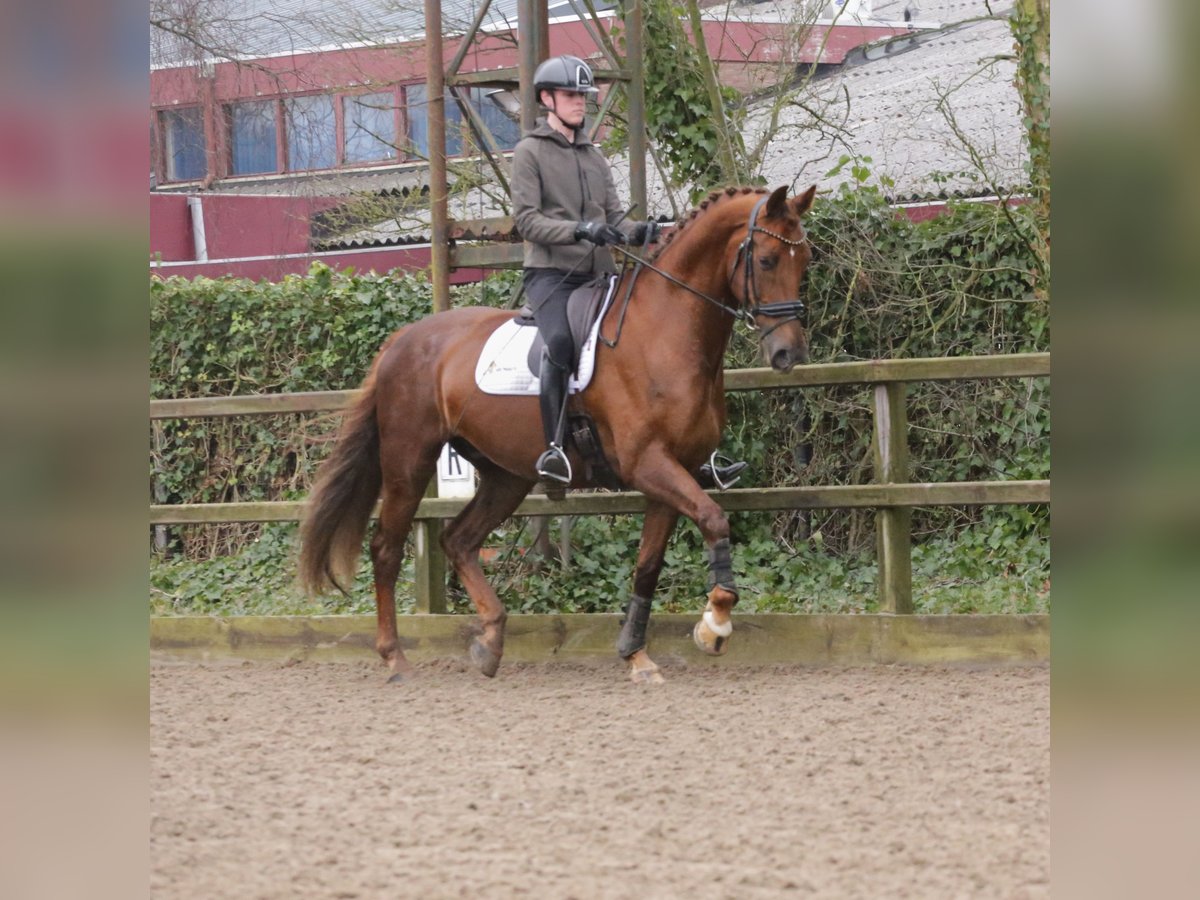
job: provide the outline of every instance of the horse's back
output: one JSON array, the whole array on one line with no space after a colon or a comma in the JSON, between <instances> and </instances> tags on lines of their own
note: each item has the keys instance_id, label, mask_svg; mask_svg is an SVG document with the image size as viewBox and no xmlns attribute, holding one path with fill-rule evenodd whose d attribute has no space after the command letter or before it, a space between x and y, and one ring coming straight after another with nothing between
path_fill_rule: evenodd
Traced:
<instances>
[{"instance_id":1,"label":"horse's back","mask_svg":"<svg viewBox=\"0 0 1200 900\"><path fill-rule=\"evenodd\" d=\"M517 315L512 311L480 306L460 307L430 315L400 328L389 337L380 350L380 369L418 365L426 368L448 354L457 356L463 352L473 352L476 356L489 335L505 321Z\"/></svg>"},{"instance_id":2,"label":"horse's back","mask_svg":"<svg viewBox=\"0 0 1200 900\"><path fill-rule=\"evenodd\" d=\"M513 311L482 307L461 307L431 315L402 327L391 336L381 349L375 372L376 384L384 403L402 398L410 411L430 401L443 408L448 397L473 389L475 364L483 346L495 329L515 315Z\"/></svg>"}]
</instances>

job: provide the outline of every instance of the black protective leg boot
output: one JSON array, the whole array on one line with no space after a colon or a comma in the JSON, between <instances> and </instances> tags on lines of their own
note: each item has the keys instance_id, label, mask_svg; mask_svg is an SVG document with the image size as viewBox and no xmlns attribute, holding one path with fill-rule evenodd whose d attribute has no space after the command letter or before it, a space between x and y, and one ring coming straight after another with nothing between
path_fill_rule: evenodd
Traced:
<instances>
[{"instance_id":1,"label":"black protective leg boot","mask_svg":"<svg viewBox=\"0 0 1200 900\"><path fill-rule=\"evenodd\" d=\"M563 484L569 484L572 478L571 468L562 444L569 371L554 364L544 352L541 362L540 381L540 404L545 438L548 448L538 459L535 467L538 475L545 479Z\"/></svg>"}]
</instances>

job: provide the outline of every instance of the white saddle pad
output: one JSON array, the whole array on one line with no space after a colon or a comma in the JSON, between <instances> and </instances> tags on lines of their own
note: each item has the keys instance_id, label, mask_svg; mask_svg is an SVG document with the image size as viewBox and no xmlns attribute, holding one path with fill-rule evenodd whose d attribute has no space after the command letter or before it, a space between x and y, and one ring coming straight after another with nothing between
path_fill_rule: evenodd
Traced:
<instances>
[{"instance_id":1,"label":"white saddle pad","mask_svg":"<svg viewBox=\"0 0 1200 900\"><path fill-rule=\"evenodd\" d=\"M528 355L538 331L536 327L517 325L515 320L509 320L497 328L483 346L476 368L475 377L477 385L483 392L496 395L537 395L539 391L539 379L529 368ZM612 301L617 279L612 279L598 316L591 328L582 349L577 372L569 380L568 393L578 393L587 387L594 371L595 355L600 325Z\"/></svg>"}]
</instances>

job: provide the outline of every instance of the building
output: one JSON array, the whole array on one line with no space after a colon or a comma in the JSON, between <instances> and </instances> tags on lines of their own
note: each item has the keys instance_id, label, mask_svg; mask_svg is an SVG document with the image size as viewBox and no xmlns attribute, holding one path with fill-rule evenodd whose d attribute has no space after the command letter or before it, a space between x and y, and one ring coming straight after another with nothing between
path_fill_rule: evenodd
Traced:
<instances>
[{"instance_id":1,"label":"building","mask_svg":"<svg viewBox=\"0 0 1200 900\"><path fill-rule=\"evenodd\" d=\"M151 86L151 271L164 275L237 275L274 280L307 269L313 258L362 270L425 266L429 256L420 226L427 172L424 18L421 6L381 0L284 0L214 0L199 4L160 0L155 7L201 10L201 16L160 17L153 31ZM804 1L715 6L705 14L705 37L725 82L768 95L776 84L817 72L831 93L845 92L839 81L869 75L888 82L875 49L938 31L939 23L913 17L913 3L836 0L821 10ZM487 81L487 73L516 66L516 0L493 0L483 17L487 34L467 49L460 72L477 74L480 84L463 89L463 106L447 101L447 151L475 181L488 179L470 117L483 122L501 154L518 140L513 93ZM763 158L770 182L820 181L828 155L793 115ZM597 58L596 44L571 1L550 2L550 51ZM468 218L505 212L495 191L464 192L452 216ZM444 32L460 34L479 12L479 0L442 0ZM652 182L651 209L660 217L671 217L664 186ZM600 2L599 25L609 30L616 21L609 2ZM942 2L939 10L952 16L982 2ZM908 55L918 67L927 42L916 41ZM452 281L475 280L478 270L452 272ZM796 173L791 162L809 157L812 164ZM413 214L413 221L399 221L398 208ZM447 55L459 50L456 40L447 40ZM882 95L873 87L863 99Z\"/></svg>"}]
</instances>

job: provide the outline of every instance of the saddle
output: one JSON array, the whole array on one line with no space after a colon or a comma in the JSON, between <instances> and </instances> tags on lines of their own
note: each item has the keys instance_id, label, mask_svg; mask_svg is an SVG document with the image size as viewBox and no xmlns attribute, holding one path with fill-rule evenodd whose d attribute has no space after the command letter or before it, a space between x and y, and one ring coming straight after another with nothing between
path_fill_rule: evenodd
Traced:
<instances>
[{"instance_id":1,"label":"saddle","mask_svg":"<svg viewBox=\"0 0 1200 900\"><path fill-rule=\"evenodd\" d=\"M539 379L543 342L530 312L526 307L517 317L505 320L489 337L482 349L476 365L475 380L480 390L488 394L537 396L539 389ZM568 301L568 319L575 349L574 370L568 389L570 393L577 393L585 389L592 375L600 322L613 300L617 279L612 278L585 285L573 292Z\"/></svg>"},{"instance_id":2,"label":"saddle","mask_svg":"<svg viewBox=\"0 0 1200 900\"><path fill-rule=\"evenodd\" d=\"M569 295L567 303L567 316L573 347L572 372L579 372L580 358L593 326L597 321L603 304L616 280L616 275L602 276L576 289ZM531 373L536 376L540 375L541 360L544 341L540 332L536 334L526 356ZM521 310L515 321L518 326L537 328L532 308L527 304Z\"/></svg>"}]
</instances>

